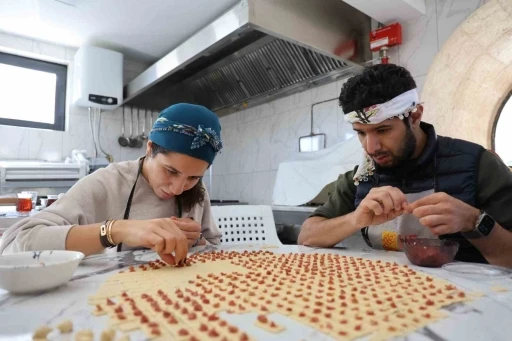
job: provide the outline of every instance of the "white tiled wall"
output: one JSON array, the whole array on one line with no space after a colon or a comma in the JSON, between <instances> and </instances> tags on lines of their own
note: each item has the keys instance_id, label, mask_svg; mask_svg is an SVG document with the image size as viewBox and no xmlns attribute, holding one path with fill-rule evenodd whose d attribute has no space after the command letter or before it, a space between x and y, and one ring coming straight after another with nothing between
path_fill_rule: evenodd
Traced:
<instances>
[{"instance_id":1,"label":"white tiled wall","mask_svg":"<svg viewBox=\"0 0 512 341\"><path fill-rule=\"evenodd\" d=\"M247 109L221 118L224 149L215 161L213 167L213 188L211 197L217 199L233 199L256 204L271 204L272 192L279 163L290 157L292 153L298 151L298 138L310 133L310 109L312 103L338 96L344 80L339 80L330 84L309 90L253 108ZM486 0L426 0L427 14L421 18L402 23L404 44L391 50L391 62L400 64L410 70L421 92L427 72L436 54L450 35L460 24ZM314 114L314 131L327 134L327 147L353 136L352 127L342 120L342 113L336 101L316 106Z\"/></svg>"},{"instance_id":2,"label":"white tiled wall","mask_svg":"<svg viewBox=\"0 0 512 341\"><path fill-rule=\"evenodd\" d=\"M0 146L0 159L41 159L51 161L60 161L70 155L70 151L74 149L86 149L89 155L93 155L93 142L89 127L88 110L68 104L66 120L66 131L62 132L0 125L0 135L2 139ZM27 54L28 57L38 57L47 58L69 64L68 71L68 89L67 93L68 101L71 97L73 70L72 62L76 49L71 47L60 46L0 32L0 52ZM122 115L121 110L113 112L104 112L102 121L101 134L102 147L105 151L113 155L116 161L131 159L143 154L143 149L122 148L117 144L117 139L121 132L121 125ZM125 60L124 67L124 82L131 80L148 66L143 64Z\"/></svg>"}]
</instances>

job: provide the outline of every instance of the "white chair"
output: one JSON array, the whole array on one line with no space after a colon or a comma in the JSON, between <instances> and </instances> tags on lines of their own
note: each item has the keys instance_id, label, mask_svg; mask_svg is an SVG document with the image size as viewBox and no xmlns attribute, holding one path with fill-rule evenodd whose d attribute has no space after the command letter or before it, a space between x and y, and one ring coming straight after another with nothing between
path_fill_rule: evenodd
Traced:
<instances>
[{"instance_id":1,"label":"white chair","mask_svg":"<svg viewBox=\"0 0 512 341\"><path fill-rule=\"evenodd\" d=\"M228 205L226 206L212 206L212 214L216 224L222 234L221 241L222 245L255 244L282 245L278 237L271 207L269 206L245 205Z\"/></svg>"}]
</instances>

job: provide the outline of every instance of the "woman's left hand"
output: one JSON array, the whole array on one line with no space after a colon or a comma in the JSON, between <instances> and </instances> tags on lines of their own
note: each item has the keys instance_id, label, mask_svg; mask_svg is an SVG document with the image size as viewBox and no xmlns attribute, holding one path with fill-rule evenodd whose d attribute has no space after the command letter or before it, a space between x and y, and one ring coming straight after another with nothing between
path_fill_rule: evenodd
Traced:
<instances>
[{"instance_id":1,"label":"woman's left hand","mask_svg":"<svg viewBox=\"0 0 512 341\"><path fill-rule=\"evenodd\" d=\"M190 218L182 218L170 217L183 232L187 237L189 249L193 245L194 245L200 236L201 230L201 225L197 222Z\"/></svg>"}]
</instances>

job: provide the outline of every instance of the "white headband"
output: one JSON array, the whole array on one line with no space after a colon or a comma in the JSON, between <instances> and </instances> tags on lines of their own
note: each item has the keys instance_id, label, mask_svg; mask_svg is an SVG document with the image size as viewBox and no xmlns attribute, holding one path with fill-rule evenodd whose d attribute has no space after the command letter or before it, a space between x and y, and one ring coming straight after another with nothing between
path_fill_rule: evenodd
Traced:
<instances>
[{"instance_id":1,"label":"white headband","mask_svg":"<svg viewBox=\"0 0 512 341\"><path fill-rule=\"evenodd\" d=\"M402 120L406 117L408 117L411 111L414 111L419 104L419 97L416 89L412 89L397 96L385 103L373 105L367 108L360 110L353 111L345 115L347 121L350 123L377 124L382 122L387 119L398 117ZM370 175L371 177L376 168L371 157L364 152L363 159L356 172L353 178L356 186L362 181L368 181Z\"/></svg>"},{"instance_id":2,"label":"white headband","mask_svg":"<svg viewBox=\"0 0 512 341\"><path fill-rule=\"evenodd\" d=\"M402 119L409 116L409 114L419 103L419 97L416 89L412 89L397 96L385 103L373 105L369 107L353 111L345 115L345 119L350 123L377 124L382 122L387 119L398 117Z\"/></svg>"}]
</instances>

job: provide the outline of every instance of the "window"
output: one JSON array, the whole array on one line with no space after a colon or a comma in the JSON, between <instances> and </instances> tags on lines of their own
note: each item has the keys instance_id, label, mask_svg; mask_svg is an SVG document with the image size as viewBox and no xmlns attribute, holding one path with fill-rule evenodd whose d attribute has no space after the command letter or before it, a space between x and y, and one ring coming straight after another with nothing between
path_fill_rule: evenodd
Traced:
<instances>
[{"instance_id":1,"label":"window","mask_svg":"<svg viewBox=\"0 0 512 341\"><path fill-rule=\"evenodd\" d=\"M65 111L67 66L0 52L0 125L6 125L56 130L64 131L65 125Z\"/></svg>"},{"instance_id":2,"label":"window","mask_svg":"<svg viewBox=\"0 0 512 341\"><path fill-rule=\"evenodd\" d=\"M501 109L496 119L494 128L493 137L493 148L496 152L502 159L507 166L512 166L512 97L510 93L509 95L505 100Z\"/></svg>"}]
</instances>

